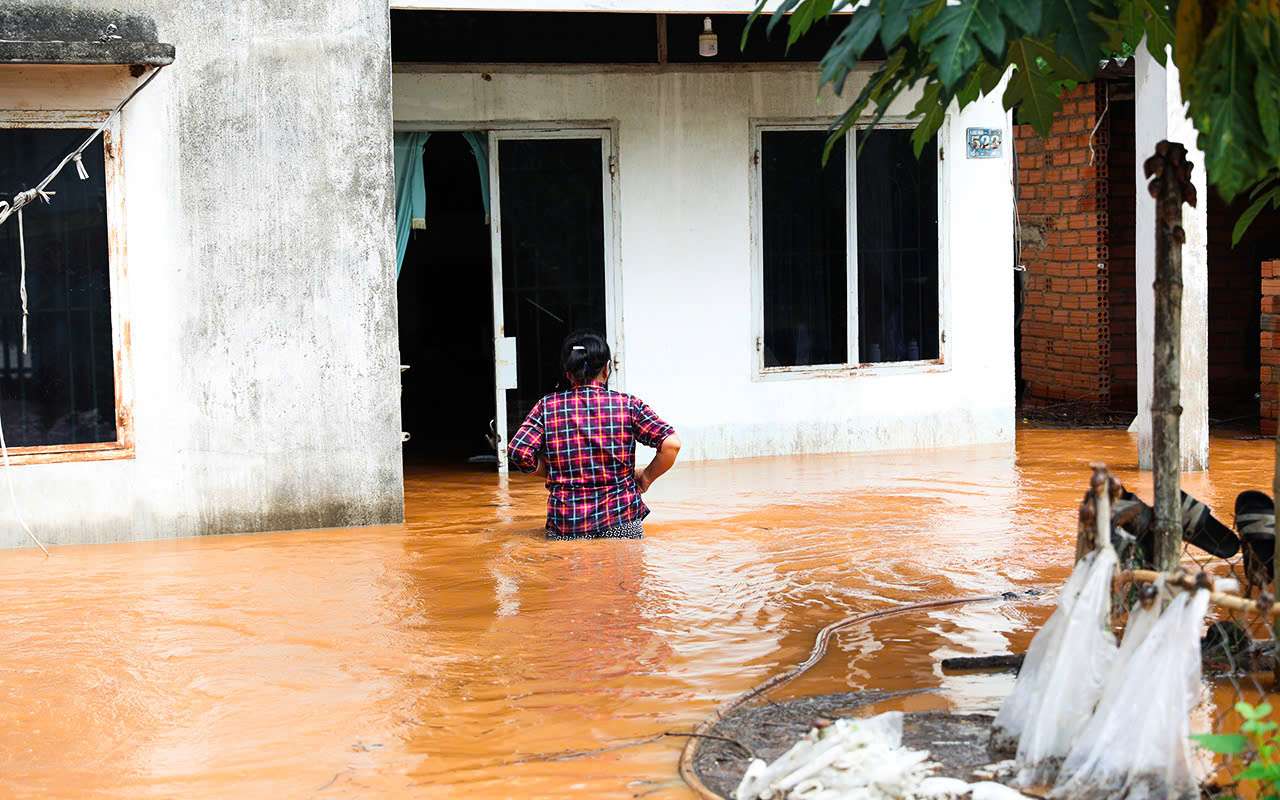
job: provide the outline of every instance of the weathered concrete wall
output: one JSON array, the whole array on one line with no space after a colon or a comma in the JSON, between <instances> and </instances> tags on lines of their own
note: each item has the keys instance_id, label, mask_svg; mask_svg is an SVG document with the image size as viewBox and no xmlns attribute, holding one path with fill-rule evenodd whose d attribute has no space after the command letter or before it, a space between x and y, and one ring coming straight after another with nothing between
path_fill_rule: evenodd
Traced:
<instances>
[{"instance_id":1,"label":"weathered concrete wall","mask_svg":"<svg viewBox=\"0 0 1280 800\"><path fill-rule=\"evenodd\" d=\"M940 165L946 370L886 366L857 373L761 380L755 370L750 189L751 119L778 121L832 115L843 107L830 95L815 103L817 76L809 72L582 74L394 74L396 124L424 129L443 123L468 123L482 130L495 121L609 120L618 130L620 251L626 389L642 396L679 428L689 458L723 458L792 453L927 447L1013 439L1014 427L1011 147L1008 118L996 99L986 99L949 118L940 136L946 153ZM999 127L1007 133L1003 159L967 160L964 139L966 126ZM905 97L891 113L908 113L918 98ZM862 79L851 79L847 91L856 92Z\"/></svg>"},{"instance_id":2,"label":"weathered concrete wall","mask_svg":"<svg viewBox=\"0 0 1280 800\"><path fill-rule=\"evenodd\" d=\"M1151 56L1144 44L1137 49L1135 68L1136 100L1136 271L1137 301L1139 467L1151 469L1153 440L1151 415L1154 369L1155 202L1147 190L1142 164L1155 150L1156 143L1163 140L1183 143L1193 164L1192 181L1200 198L1208 198L1203 156L1196 146L1196 131L1186 116L1175 66L1162 67ZM1208 470L1209 439L1208 390L1208 199L1195 208L1184 205L1182 211L1186 242L1182 248L1182 303L1180 417L1181 462L1184 473Z\"/></svg>"},{"instance_id":3,"label":"weathered concrete wall","mask_svg":"<svg viewBox=\"0 0 1280 800\"><path fill-rule=\"evenodd\" d=\"M136 455L133 460L17 467L13 470L22 511L40 537L54 544L400 522L403 516L393 244L389 24L386 0L318 4L271 0L208 3L191 0L76 0L67 4L77 11L134 14L153 19L159 40L177 45L177 59L123 113L123 137ZM78 102L101 85L99 108L109 108L134 81L117 69L83 68L74 81L55 68L0 67L0 108ZM0 521L0 545L23 545L23 532L6 517ZM0 10L48 8L46 1L0 3ZM41 93L41 74L61 80L59 92Z\"/></svg>"}]
</instances>

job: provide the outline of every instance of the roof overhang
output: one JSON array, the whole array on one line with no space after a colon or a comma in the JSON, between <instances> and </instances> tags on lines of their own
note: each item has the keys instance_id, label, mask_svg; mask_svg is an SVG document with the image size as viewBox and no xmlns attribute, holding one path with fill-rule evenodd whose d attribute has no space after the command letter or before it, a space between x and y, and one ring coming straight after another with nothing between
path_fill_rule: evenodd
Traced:
<instances>
[{"instance_id":1,"label":"roof overhang","mask_svg":"<svg viewBox=\"0 0 1280 800\"><path fill-rule=\"evenodd\" d=\"M751 13L756 5L748 0L653 0L534 0L415 0L390 0L390 7L395 10L522 11L577 12L667 13L672 14L692 13L698 14ZM769 0L764 9L770 13L778 7L780 0Z\"/></svg>"}]
</instances>

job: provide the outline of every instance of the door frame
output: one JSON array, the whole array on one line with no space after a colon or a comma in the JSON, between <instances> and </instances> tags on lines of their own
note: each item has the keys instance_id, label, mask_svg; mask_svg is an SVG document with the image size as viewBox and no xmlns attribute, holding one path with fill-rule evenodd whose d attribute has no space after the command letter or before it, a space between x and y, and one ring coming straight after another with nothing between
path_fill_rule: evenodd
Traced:
<instances>
[{"instance_id":1,"label":"door frame","mask_svg":"<svg viewBox=\"0 0 1280 800\"><path fill-rule=\"evenodd\" d=\"M508 443L506 389L497 387L502 385L498 355L505 335L501 262L501 216L498 142L504 139L601 139L602 192L606 335L613 354L613 386L625 391L625 344L622 301L621 228L619 216L620 170L618 120L550 121L436 121L414 120L393 122L394 131L424 131L434 133L473 131L488 133L489 151L490 235L493 291L495 404L495 424L499 474L508 472L508 461L504 454Z\"/></svg>"}]
</instances>

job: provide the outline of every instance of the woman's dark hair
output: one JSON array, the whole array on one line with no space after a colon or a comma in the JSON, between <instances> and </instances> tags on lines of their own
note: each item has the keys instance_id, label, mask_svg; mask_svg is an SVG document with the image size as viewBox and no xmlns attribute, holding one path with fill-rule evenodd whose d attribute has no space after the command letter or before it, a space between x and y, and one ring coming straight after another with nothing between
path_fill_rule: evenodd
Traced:
<instances>
[{"instance_id":1,"label":"woman's dark hair","mask_svg":"<svg viewBox=\"0 0 1280 800\"><path fill-rule=\"evenodd\" d=\"M586 383L600 373L611 360L610 347L603 337L591 330L579 330L570 334L563 343L560 354L562 369L577 385Z\"/></svg>"}]
</instances>

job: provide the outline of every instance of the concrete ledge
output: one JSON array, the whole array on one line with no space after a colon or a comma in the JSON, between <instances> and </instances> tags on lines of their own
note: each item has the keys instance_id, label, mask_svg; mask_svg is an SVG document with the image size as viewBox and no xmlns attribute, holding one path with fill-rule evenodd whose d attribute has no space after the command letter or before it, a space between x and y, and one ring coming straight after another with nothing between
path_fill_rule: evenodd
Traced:
<instances>
[{"instance_id":1,"label":"concrete ledge","mask_svg":"<svg viewBox=\"0 0 1280 800\"><path fill-rule=\"evenodd\" d=\"M176 48L171 44L155 42L120 41L101 42L91 41L0 41L0 63L17 64L119 65L165 66L174 62Z\"/></svg>"}]
</instances>

